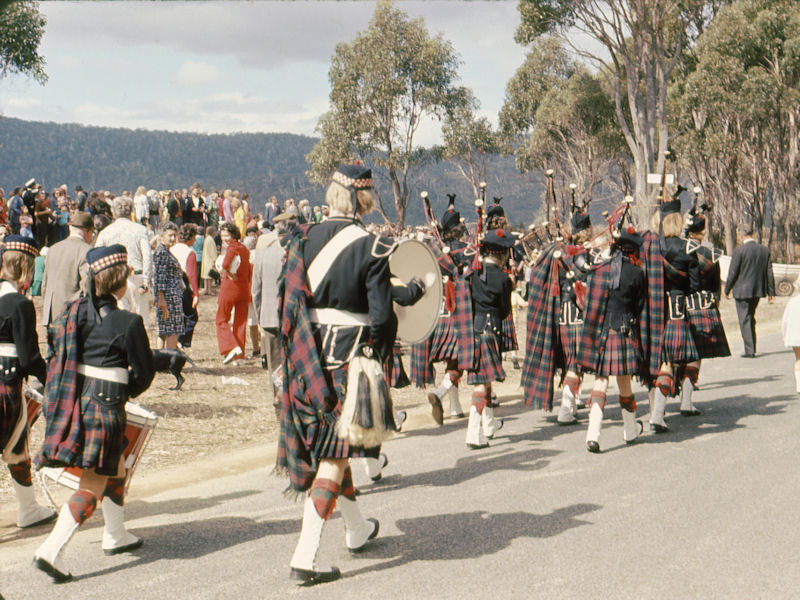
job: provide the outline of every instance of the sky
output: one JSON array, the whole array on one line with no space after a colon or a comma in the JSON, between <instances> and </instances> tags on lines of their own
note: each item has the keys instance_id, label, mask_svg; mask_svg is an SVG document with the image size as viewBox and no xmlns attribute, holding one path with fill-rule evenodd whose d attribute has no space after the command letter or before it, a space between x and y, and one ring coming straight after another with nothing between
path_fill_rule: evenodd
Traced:
<instances>
[{"instance_id":1,"label":"sky","mask_svg":"<svg viewBox=\"0 0 800 600\"><path fill-rule=\"evenodd\" d=\"M337 43L350 41L357 32L367 28L376 2L239 1L233 2L41 2L40 9L48 21L39 51L45 56L48 81L43 87L31 79L15 76L0 81L0 115L29 120L131 128L216 133L251 132L277 132L313 135L319 117L328 110L328 68ZM442 33L453 45L461 60L459 84L471 88L481 104L480 112L496 124L507 82L524 60L524 49L512 40L519 21L516 0L488 2L472 1L398 1L395 5L413 17L423 17L430 33ZM439 141L439 126L429 122L418 134L417 143L427 146Z\"/></svg>"}]
</instances>

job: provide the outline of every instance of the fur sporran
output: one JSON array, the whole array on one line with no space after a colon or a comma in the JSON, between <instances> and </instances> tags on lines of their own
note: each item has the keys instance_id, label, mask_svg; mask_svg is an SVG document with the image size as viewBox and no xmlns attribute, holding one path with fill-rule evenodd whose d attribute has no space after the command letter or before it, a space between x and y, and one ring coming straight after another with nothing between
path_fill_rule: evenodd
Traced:
<instances>
[{"instance_id":1,"label":"fur sporran","mask_svg":"<svg viewBox=\"0 0 800 600\"><path fill-rule=\"evenodd\" d=\"M383 370L376 351L371 346L364 344L357 349L355 356L349 361L347 388L342 410L338 423L338 436L353 445L368 448L377 447L397 431L391 398Z\"/></svg>"}]
</instances>

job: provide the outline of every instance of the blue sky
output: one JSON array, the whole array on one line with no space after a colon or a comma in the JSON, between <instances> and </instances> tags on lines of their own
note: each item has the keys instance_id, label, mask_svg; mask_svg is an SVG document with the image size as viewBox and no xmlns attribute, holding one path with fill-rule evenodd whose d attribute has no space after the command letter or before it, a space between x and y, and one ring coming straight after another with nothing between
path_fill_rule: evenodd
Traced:
<instances>
[{"instance_id":1,"label":"blue sky","mask_svg":"<svg viewBox=\"0 0 800 600\"><path fill-rule=\"evenodd\" d=\"M39 5L48 21L40 50L46 59L49 80L45 87L19 76L0 81L0 115L38 121L70 122L116 127L219 133L244 132L285 132L312 135L319 116L328 109L328 68L336 43L350 40L358 31L367 28L375 2L258 2L44 2ZM400 1L396 4L413 17L422 16L430 32L442 32L461 56L460 83L473 89L482 106L482 112L495 123L504 96L506 83L524 59L524 49L515 44L512 37L519 21L515 0L506 2ZM418 142L425 146L438 140L438 126L430 125L419 131Z\"/></svg>"}]
</instances>

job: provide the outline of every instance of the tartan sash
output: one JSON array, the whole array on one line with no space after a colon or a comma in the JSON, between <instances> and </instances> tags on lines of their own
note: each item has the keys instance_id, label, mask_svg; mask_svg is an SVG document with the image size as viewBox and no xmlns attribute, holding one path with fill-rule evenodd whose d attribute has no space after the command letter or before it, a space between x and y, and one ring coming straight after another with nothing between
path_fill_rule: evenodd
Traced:
<instances>
[{"instance_id":1,"label":"tartan sash","mask_svg":"<svg viewBox=\"0 0 800 600\"><path fill-rule=\"evenodd\" d=\"M662 354L663 336L666 315L664 269L664 262L662 258L659 238L657 234L652 232L645 232L644 241L640 251L640 256L647 283L647 298L640 319L640 338L642 343L643 357L643 366L646 372L644 384L649 385L649 380L654 381L659 372Z\"/></svg>"}]
</instances>

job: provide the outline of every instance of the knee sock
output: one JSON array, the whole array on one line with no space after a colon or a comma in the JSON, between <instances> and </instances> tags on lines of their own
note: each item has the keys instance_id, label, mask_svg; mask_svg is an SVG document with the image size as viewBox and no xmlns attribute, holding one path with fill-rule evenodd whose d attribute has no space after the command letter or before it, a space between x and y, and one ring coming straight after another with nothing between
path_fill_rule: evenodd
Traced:
<instances>
[{"instance_id":1,"label":"knee sock","mask_svg":"<svg viewBox=\"0 0 800 600\"><path fill-rule=\"evenodd\" d=\"M674 392L673 377L671 373L665 372L660 372L656 381L656 385L660 390L665 397L673 396Z\"/></svg>"},{"instance_id":2,"label":"knee sock","mask_svg":"<svg viewBox=\"0 0 800 600\"><path fill-rule=\"evenodd\" d=\"M120 506L124 506L124 491L126 479L124 476L120 478L109 478L107 481L103 496L108 498L116 504Z\"/></svg>"},{"instance_id":3,"label":"knee sock","mask_svg":"<svg viewBox=\"0 0 800 600\"><path fill-rule=\"evenodd\" d=\"M314 480L309 491L309 497L313 503L318 515L325 520L329 517L335 507L337 498L341 491L341 486L333 480L322 478L318 478Z\"/></svg>"},{"instance_id":4,"label":"knee sock","mask_svg":"<svg viewBox=\"0 0 800 600\"><path fill-rule=\"evenodd\" d=\"M573 396L573 397L577 399L580 393L580 377L575 375L567 375L564 380L564 385L569 388Z\"/></svg>"},{"instance_id":5,"label":"knee sock","mask_svg":"<svg viewBox=\"0 0 800 600\"><path fill-rule=\"evenodd\" d=\"M22 486L28 487L32 485L31 470L31 461L27 459L27 461L13 465L8 465L8 468L13 479Z\"/></svg>"},{"instance_id":6,"label":"knee sock","mask_svg":"<svg viewBox=\"0 0 800 600\"><path fill-rule=\"evenodd\" d=\"M626 410L630 412L636 412L637 406L634 395L624 396L620 394L619 399L620 404L622 409Z\"/></svg>"},{"instance_id":7,"label":"knee sock","mask_svg":"<svg viewBox=\"0 0 800 600\"><path fill-rule=\"evenodd\" d=\"M356 500L351 468L348 466L345 470L342 481L341 486L341 495L353 501Z\"/></svg>"},{"instance_id":8,"label":"knee sock","mask_svg":"<svg viewBox=\"0 0 800 600\"><path fill-rule=\"evenodd\" d=\"M601 391L593 389L590 394L588 405L591 407L593 404L598 403L602 409L604 408L606 401L606 392Z\"/></svg>"},{"instance_id":9,"label":"knee sock","mask_svg":"<svg viewBox=\"0 0 800 600\"><path fill-rule=\"evenodd\" d=\"M490 397L490 393L488 390L481 392L472 392L472 403L475 407L478 413L478 414L482 414L483 410L488 404Z\"/></svg>"},{"instance_id":10,"label":"knee sock","mask_svg":"<svg viewBox=\"0 0 800 600\"><path fill-rule=\"evenodd\" d=\"M699 368L691 365L687 365L684 369L684 378L689 380L691 382L692 386L696 388L699 377Z\"/></svg>"},{"instance_id":11,"label":"knee sock","mask_svg":"<svg viewBox=\"0 0 800 600\"><path fill-rule=\"evenodd\" d=\"M73 517L78 524L84 523L93 513L97 504L97 499L92 493L87 490L79 489L70 498L68 502L68 506Z\"/></svg>"}]
</instances>

